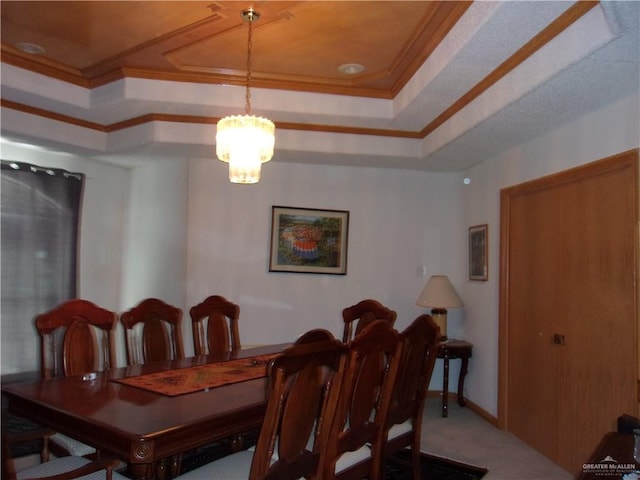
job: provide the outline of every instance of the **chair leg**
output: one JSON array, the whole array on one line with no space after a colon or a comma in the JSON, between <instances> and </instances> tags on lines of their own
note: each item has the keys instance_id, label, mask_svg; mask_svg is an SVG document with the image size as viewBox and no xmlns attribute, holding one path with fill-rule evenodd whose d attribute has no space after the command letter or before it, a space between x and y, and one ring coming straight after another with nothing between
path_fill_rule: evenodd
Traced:
<instances>
[{"instance_id":1,"label":"chair leg","mask_svg":"<svg viewBox=\"0 0 640 480\"><path fill-rule=\"evenodd\" d=\"M384 470L384 453L383 446L380 442L376 442L373 446L371 453L372 456L371 461L372 463L370 467L371 471L371 475L369 480L383 480L384 476L383 474Z\"/></svg>"},{"instance_id":2,"label":"chair leg","mask_svg":"<svg viewBox=\"0 0 640 480\"><path fill-rule=\"evenodd\" d=\"M45 463L49 461L50 459L49 443L49 439L48 436L43 439L43 444L41 452L41 463Z\"/></svg>"},{"instance_id":3,"label":"chair leg","mask_svg":"<svg viewBox=\"0 0 640 480\"><path fill-rule=\"evenodd\" d=\"M422 478L421 473L421 457L420 455L421 451L420 447L421 437L421 427L414 427L413 432L413 439L411 447L412 457L413 474L413 478L418 479Z\"/></svg>"},{"instance_id":4,"label":"chair leg","mask_svg":"<svg viewBox=\"0 0 640 480\"><path fill-rule=\"evenodd\" d=\"M417 449L414 443L412 447L412 456L413 478L418 479L422 478L421 473L421 463L420 452L418 448Z\"/></svg>"}]
</instances>

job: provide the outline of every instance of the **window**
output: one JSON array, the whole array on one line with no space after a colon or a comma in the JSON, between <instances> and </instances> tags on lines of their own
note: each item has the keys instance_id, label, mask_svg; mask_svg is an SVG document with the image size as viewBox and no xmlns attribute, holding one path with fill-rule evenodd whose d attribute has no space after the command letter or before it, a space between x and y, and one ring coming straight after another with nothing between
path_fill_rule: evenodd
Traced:
<instances>
[{"instance_id":1,"label":"window","mask_svg":"<svg viewBox=\"0 0 640 480\"><path fill-rule=\"evenodd\" d=\"M0 307L2 344L0 365L2 374L39 370L39 339L34 322L35 316L52 308L61 302L76 296L76 282L79 217L84 180L84 175L56 169L43 168L28 164L2 161L1 166L0 232L1 302Z\"/></svg>"}]
</instances>

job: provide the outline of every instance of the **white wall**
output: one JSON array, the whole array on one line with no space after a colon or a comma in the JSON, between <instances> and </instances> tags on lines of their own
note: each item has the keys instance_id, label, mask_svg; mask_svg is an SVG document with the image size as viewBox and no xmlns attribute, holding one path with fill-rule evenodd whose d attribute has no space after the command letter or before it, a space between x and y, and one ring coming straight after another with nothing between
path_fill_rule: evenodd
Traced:
<instances>
[{"instance_id":1,"label":"white wall","mask_svg":"<svg viewBox=\"0 0 640 480\"><path fill-rule=\"evenodd\" d=\"M375 298L398 312L397 326L402 329L424 310L414 304L427 278L418 276L418 266L425 265L426 274L448 273L455 285L464 275L466 237L460 235L462 213L461 190L457 175L369 168L315 166L272 162L263 166L262 180L256 186L234 185L228 183L226 165L214 159L190 161L189 178L189 232L187 260L187 303L192 305L213 294L220 294L239 304L241 309L240 332L243 345L293 341L300 334L312 328L320 327L330 329L337 337L342 335L341 310L365 298ZM268 272L272 205L350 211L347 275L329 275Z\"/></svg>"},{"instance_id":2,"label":"white wall","mask_svg":"<svg viewBox=\"0 0 640 480\"><path fill-rule=\"evenodd\" d=\"M498 315L499 221L499 197L501 189L636 148L640 147L640 99L636 93L566 125L548 134L508 151L496 158L461 173L471 179L471 184L464 190L463 197L465 222L469 225L489 223L489 282L466 282L462 287L461 295L465 303L465 327L463 335L475 345L466 386L468 398L491 414L497 417L498 381Z\"/></svg>"},{"instance_id":3,"label":"white wall","mask_svg":"<svg viewBox=\"0 0 640 480\"><path fill-rule=\"evenodd\" d=\"M154 297L161 299L168 303L182 307L185 303L186 252L187 227L187 184L188 170L187 162L183 160L160 160L131 169L130 178L130 205L127 211L127 224L125 240L123 275L119 309L126 310L136 305L145 298Z\"/></svg>"}]
</instances>

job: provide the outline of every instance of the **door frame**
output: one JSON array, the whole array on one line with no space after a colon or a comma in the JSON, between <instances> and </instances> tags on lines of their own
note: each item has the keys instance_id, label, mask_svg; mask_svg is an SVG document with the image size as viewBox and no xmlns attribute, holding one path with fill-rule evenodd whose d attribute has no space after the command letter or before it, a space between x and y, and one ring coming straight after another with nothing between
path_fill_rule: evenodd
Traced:
<instances>
[{"instance_id":1,"label":"door frame","mask_svg":"<svg viewBox=\"0 0 640 480\"><path fill-rule=\"evenodd\" d=\"M508 289L509 283L509 237L510 231L509 218L511 197L527 192L548 188L552 186L573 181L584 176L591 176L598 172L603 172L626 168L631 168L635 175L635 196L637 200L635 206L634 250L633 255L635 267L634 278L636 288L634 302L634 311L636 319L636 376L638 387L637 407L635 412L629 412L640 416L640 349L638 345L640 338L640 323L638 303L640 296L639 274L640 266L639 260L640 200L639 190L640 178L638 163L640 149L633 149L583 165L500 190L500 239L499 270L500 274L499 285L499 333L498 412L497 422L499 429L508 430L507 420L508 404L508 354L509 350L508 337L509 320L507 316L509 305Z\"/></svg>"}]
</instances>

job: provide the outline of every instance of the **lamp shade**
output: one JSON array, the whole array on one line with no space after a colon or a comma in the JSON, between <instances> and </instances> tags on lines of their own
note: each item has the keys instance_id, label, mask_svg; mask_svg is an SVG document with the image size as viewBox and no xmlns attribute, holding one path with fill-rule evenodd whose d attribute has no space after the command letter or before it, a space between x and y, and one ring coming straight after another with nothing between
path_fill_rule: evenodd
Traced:
<instances>
[{"instance_id":1,"label":"lamp shade","mask_svg":"<svg viewBox=\"0 0 640 480\"><path fill-rule=\"evenodd\" d=\"M430 277L417 300L416 305L429 308L442 309L462 307L463 303L450 281L446 275L434 275Z\"/></svg>"}]
</instances>

